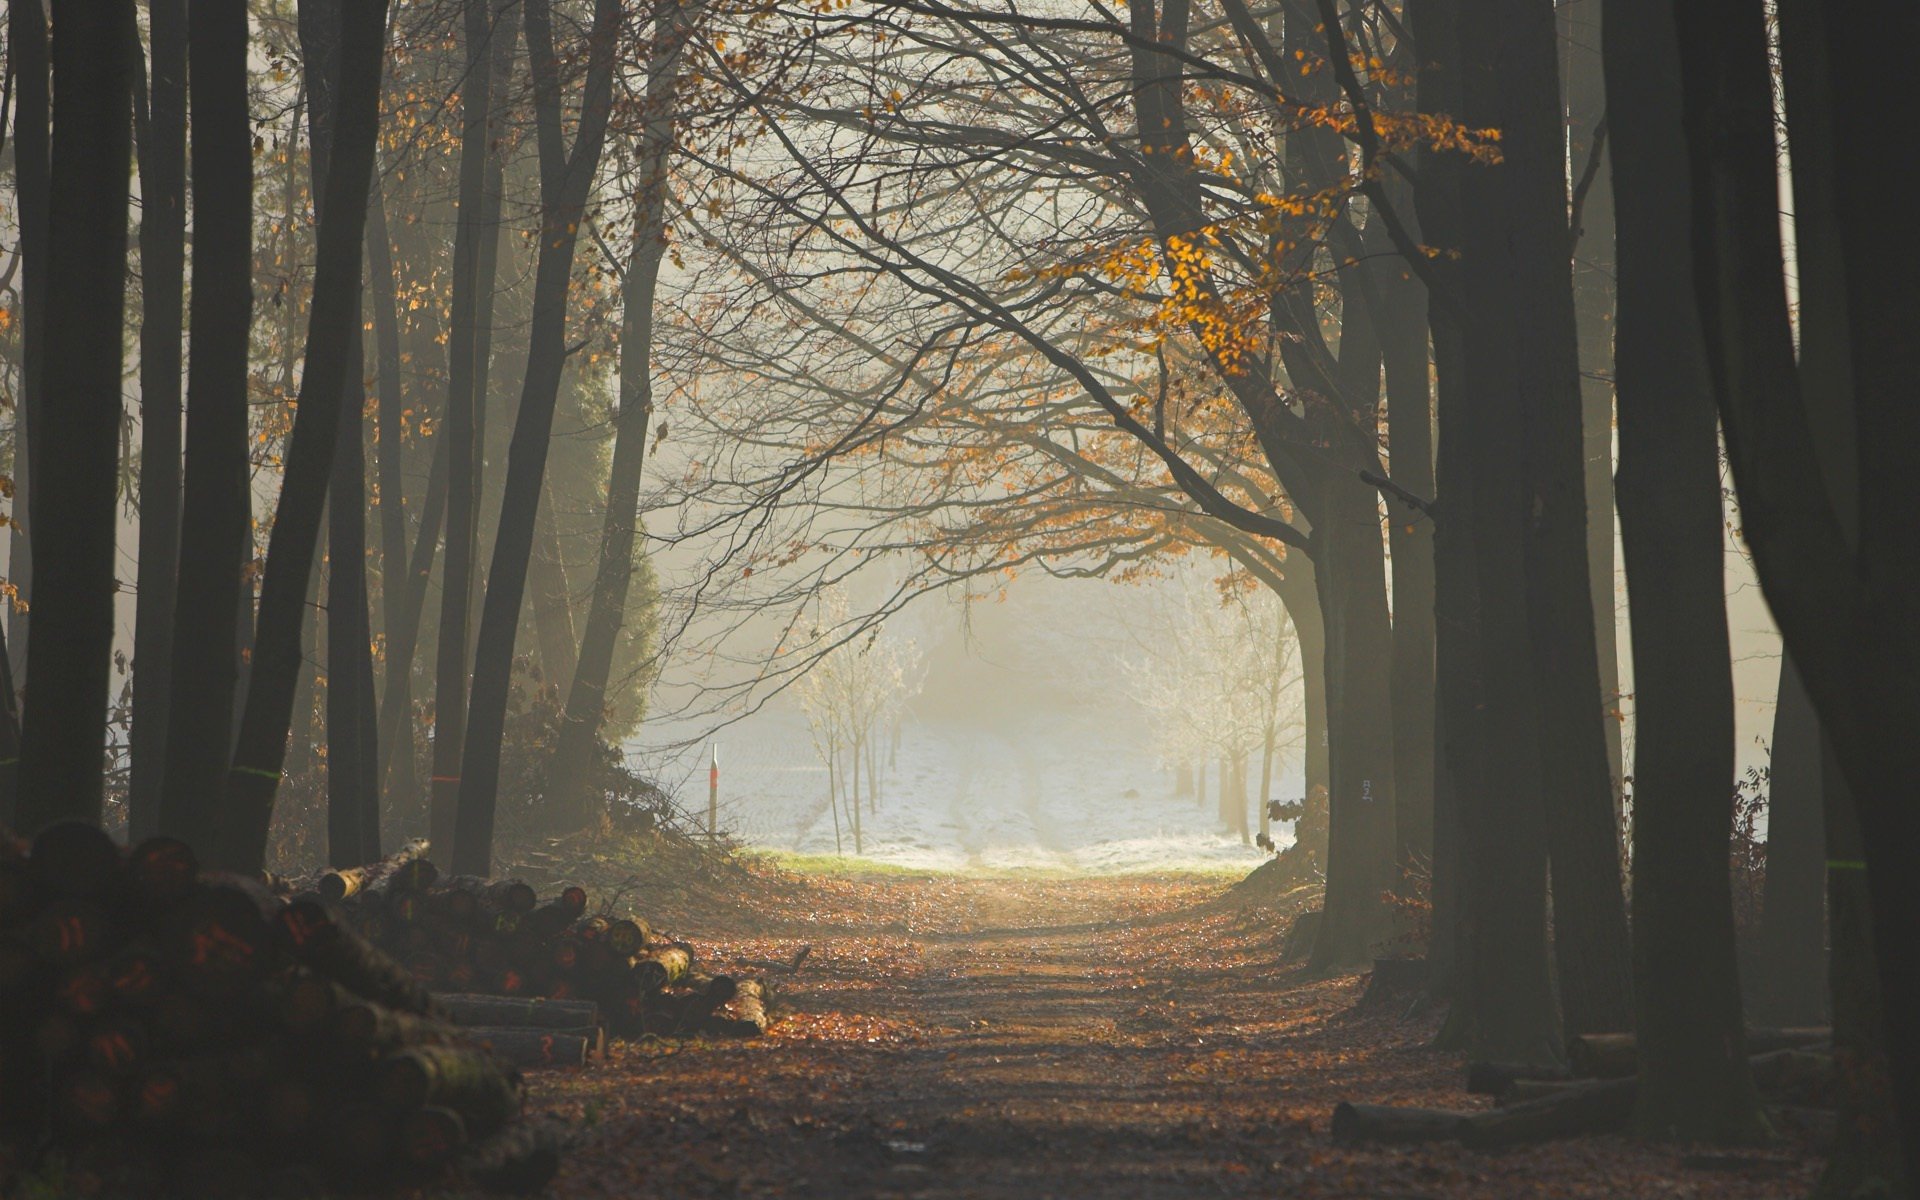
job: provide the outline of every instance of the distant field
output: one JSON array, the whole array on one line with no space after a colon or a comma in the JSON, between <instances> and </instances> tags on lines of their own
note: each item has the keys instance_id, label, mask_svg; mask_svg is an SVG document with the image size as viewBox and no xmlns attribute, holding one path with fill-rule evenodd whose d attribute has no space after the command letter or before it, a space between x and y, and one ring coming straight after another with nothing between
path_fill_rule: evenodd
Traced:
<instances>
[{"instance_id":1,"label":"distant field","mask_svg":"<svg viewBox=\"0 0 1920 1200\"><path fill-rule=\"evenodd\" d=\"M1117 873L1162 870L1244 871L1261 862L1263 854L1223 831L1215 814L1215 798L1174 797L1170 773L1156 765L1136 730L1108 730L1085 716L1062 715L987 723L908 721L893 766L884 770L877 812L862 812L862 860L906 869ZM764 711L721 734L720 825L749 845L813 860L855 855L853 833L843 807L839 843L827 798L827 776L800 717ZM690 809L705 809L705 752L656 763L656 769ZM1275 796L1289 796L1297 780L1274 786Z\"/></svg>"}]
</instances>

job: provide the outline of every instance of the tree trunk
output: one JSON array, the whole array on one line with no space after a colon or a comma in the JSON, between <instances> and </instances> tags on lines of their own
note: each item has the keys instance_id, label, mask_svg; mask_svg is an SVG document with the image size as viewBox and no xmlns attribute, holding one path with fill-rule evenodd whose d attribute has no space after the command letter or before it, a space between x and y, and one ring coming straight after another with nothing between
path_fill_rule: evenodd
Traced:
<instances>
[{"instance_id":1,"label":"tree trunk","mask_svg":"<svg viewBox=\"0 0 1920 1200\"><path fill-rule=\"evenodd\" d=\"M151 89L147 142L140 158L141 214L139 232L141 271L140 395L141 442L138 561L128 797L129 837L137 842L158 832L166 745L182 514L182 340L184 281L188 19L186 0L166 0L150 7Z\"/></svg>"},{"instance_id":2,"label":"tree trunk","mask_svg":"<svg viewBox=\"0 0 1920 1200\"><path fill-rule=\"evenodd\" d=\"M584 820L598 798L585 795L584 775L596 745L607 705L606 695L614 654L625 618L639 523L640 488L653 405L651 382L654 295L666 243L664 216L681 52L693 17L687 4L665 3L657 12L654 51L648 63L646 117L638 169L639 187L633 244L622 282L622 319L618 414L598 563L591 602L554 755L548 769L548 801Z\"/></svg>"},{"instance_id":3,"label":"tree trunk","mask_svg":"<svg viewBox=\"0 0 1920 1200\"><path fill-rule=\"evenodd\" d=\"M1832 45L1825 6L1790 0L1779 8L1780 60L1790 138L1798 279L1801 297L1797 370L1815 470L1829 492L1840 541L1851 557L1860 551L1862 435L1854 398L1850 322L1838 209L1840 151L1828 126L1834 100ZM1895 1090L1873 897L1858 805L1833 741L1823 728L1819 754L1830 953L1829 971L1835 1056L1841 1068L1835 1141L1815 1195L1839 1199L1865 1195L1910 1196L1917 1173L1911 1156L1902 1154L1902 1119L1911 1151L1912 1111L1888 1113ZM1742 486L1743 521L1751 488ZM1768 260L1777 263L1777 241ZM1788 344L1781 335L1775 353Z\"/></svg>"},{"instance_id":4,"label":"tree trunk","mask_svg":"<svg viewBox=\"0 0 1920 1200\"><path fill-rule=\"evenodd\" d=\"M387 226L383 189L377 174L370 199L367 241L368 298L372 301L377 403L377 479L381 550L379 562L381 610L387 647L396 646L400 642L401 597L407 586L408 558L403 466L404 452L402 433L405 405L402 385L398 301L399 280L395 268L393 246ZM411 722L406 723L407 753L411 755ZM403 678L411 673L410 660L401 671Z\"/></svg>"},{"instance_id":5,"label":"tree trunk","mask_svg":"<svg viewBox=\"0 0 1920 1200\"><path fill-rule=\"evenodd\" d=\"M501 744L510 689L512 660L565 350L565 318L573 255L608 123L618 0L596 0L581 117L572 152L564 150L558 67L552 44L551 13L545 0L530 0L524 12L533 75L541 166L542 228L526 376L509 453L500 525L495 539L475 663L470 732L461 764L462 783L454 847L454 867L459 873L487 874L490 869Z\"/></svg>"},{"instance_id":6,"label":"tree trunk","mask_svg":"<svg viewBox=\"0 0 1920 1200\"><path fill-rule=\"evenodd\" d=\"M1526 155L1524 102L1540 103L1539 25L1551 35L1551 11L1524 12L1503 0L1463 0L1458 6L1463 118L1478 125L1500 127L1505 141L1520 134L1519 154L1506 153L1500 166L1474 166L1461 173L1463 262L1459 271L1464 313L1463 394L1469 406L1459 430L1469 486L1479 625L1479 716L1470 753L1474 790L1462 792L1465 958L1461 971L1473 1058L1520 1064L1548 1064L1561 1058L1561 1032L1548 975L1546 933L1546 836L1536 671L1531 669L1527 548L1532 476L1526 425L1540 367L1521 352L1519 329L1531 325L1525 263L1518 261L1530 215L1523 213ZM1447 481L1449 431L1442 427L1441 480Z\"/></svg>"},{"instance_id":7,"label":"tree trunk","mask_svg":"<svg viewBox=\"0 0 1920 1200\"><path fill-rule=\"evenodd\" d=\"M20 747L20 724L13 682L13 675L2 626L0 629L0 827L17 828L16 820L18 799L18 767Z\"/></svg>"},{"instance_id":8,"label":"tree trunk","mask_svg":"<svg viewBox=\"0 0 1920 1200\"><path fill-rule=\"evenodd\" d=\"M1825 883L1827 854L1822 812L1822 739L1816 714L1789 657L1783 653L1770 759L1765 889L1757 955L1759 976L1753 989L1755 1012L1768 1022L1783 1025L1817 1024L1829 1018Z\"/></svg>"},{"instance_id":9,"label":"tree trunk","mask_svg":"<svg viewBox=\"0 0 1920 1200\"><path fill-rule=\"evenodd\" d=\"M1586 489L1588 570L1595 617L1594 626L1610 780L1617 815L1624 785L1617 633L1613 478L1614 402L1614 198L1611 167L1602 145L1607 114L1601 47L1605 0L1572 0L1558 7L1566 69L1565 85L1568 161L1575 186L1586 183L1572 234L1573 291L1578 341L1584 470Z\"/></svg>"},{"instance_id":10,"label":"tree trunk","mask_svg":"<svg viewBox=\"0 0 1920 1200\"><path fill-rule=\"evenodd\" d=\"M1325 508L1314 527L1316 577L1326 631L1325 654L1330 777L1326 912L1312 955L1316 968L1371 960L1374 942L1388 930L1384 896L1394 885L1394 753L1392 721L1379 718L1391 713L1392 635L1385 590L1384 557L1375 492L1355 479L1330 479Z\"/></svg>"},{"instance_id":11,"label":"tree trunk","mask_svg":"<svg viewBox=\"0 0 1920 1200\"><path fill-rule=\"evenodd\" d=\"M356 291L346 379L329 483L327 605L327 748L328 860L336 869L379 859L378 796L366 794L375 748L366 738L367 715L363 710L363 678L371 675L371 634L366 585L366 511L364 441L364 359L360 293ZM335 0L301 0L299 32L307 86L313 193L324 198L332 150L340 16Z\"/></svg>"},{"instance_id":12,"label":"tree trunk","mask_svg":"<svg viewBox=\"0 0 1920 1200\"><path fill-rule=\"evenodd\" d=\"M492 97L491 45L499 38L513 39L507 5L496 0L465 0L466 85L462 90L463 133L459 177L459 220L456 228L448 334L448 393L442 433L448 446L446 533L437 652L430 813L430 842L452 851L463 789L461 775L467 723L469 618L473 584L478 472L477 410L486 397L475 387L480 327L492 325L493 277L482 268L483 242L499 237L484 204L490 147L490 127L496 105Z\"/></svg>"},{"instance_id":13,"label":"tree trunk","mask_svg":"<svg viewBox=\"0 0 1920 1200\"><path fill-rule=\"evenodd\" d=\"M385 23L384 0L340 0L339 73L335 97L332 147L317 237L316 268L299 403L286 458L284 480L269 542L258 613L252 675L212 863L229 869L259 870L264 859L275 794L284 761L292 702L299 672L305 594L313 562L349 372L361 369L351 358L358 318L365 219L377 137Z\"/></svg>"},{"instance_id":14,"label":"tree trunk","mask_svg":"<svg viewBox=\"0 0 1920 1200\"><path fill-rule=\"evenodd\" d=\"M46 405L35 430L34 525L41 545L59 549L41 557L33 584L36 615L28 633L29 662L36 663L25 708L18 812L21 828L31 830L60 817L99 821L103 802L102 763L114 627L115 545L131 135L127 105L131 75L130 0L60 4L60 31L51 42L54 84L47 265L58 264L46 286L44 394L60 400Z\"/></svg>"},{"instance_id":15,"label":"tree trunk","mask_svg":"<svg viewBox=\"0 0 1920 1200\"><path fill-rule=\"evenodd\" d=\"M1798 368L1786 295L1778 218L1774 116L1767 27L1762 10L1724 0L1676 6L1692 185L1696 280L1730 465L1739 491L1743 529L1764 591L1851 789L1863 855L1854 860L1829 826L1831 869L1864 873L1875 945L1905 947L1920 941L1920 906L1906 880L1904 857L1920 835L1920 817L1904 799L1909 787L1904 738L1920 719L1912 682L1920 668L1910 597L1899 592L1914 557L1855 526L1897 516L1880 512L1887 490L1909 485L1915 469L1889 460L1911 449L1904 416L1885 421L1889 385L1905 370L1913 295L1887 295L1885 268L1908 269L1911 256L1879 248L1892 262L1875 265L1852 225L1884 216L1888 165L1857 160L1860 112L1873 111L1878 128L1907 119L1914 99L1899 80L1876 77L1915 19L1903 5L1860 4L1840 14L1822 5L1783 5L1780 24L1790 140L1822 167L1795 160L1796 226L1804 296ZM1920 1034L1891 1019L1887 1025L1890 1088L1910 1178L1920 1165ZM1906 953L1882 953L1876 965L1884 1012L1920 1010L1920 969ZM1838 887L1830 911L1837 951L1846 941ZM1837 46L1847 55L1847 71L1828 70ZM1879 24L1862 41L1853 19ZM1808 255L1809 245L1841 253Z\"/></svg>"},{"instance_id":16,"label":"tree trunk","mask_svg":"<svg viewBox=\"0 0 1920 1200\"><path fill-rule=\"evenodd\" d=\"M389 795L411 812L421 797L414 766L413 703L413 664L417 654L421 620L431 582L432 566L445 523L450 441L443 432L436 438L420 519L405 575L395 580L396 593L388 600L399 611L387 648L387 681L379 717L380 776Z\"/></svg>"},{"instance_id":17,"label":"tree trunk","mask_svg":"<svg viewBox=\"0 0 1920 1200\"><path fill-rule=\"evenodd\" d=\"M13 89L12 145L16 180L15 194L21 266L21 367L16 412L13 476L15 491L10 521L8 580L17 593L6 598L7 638L14 655L15 688L24 687L27 674L33 570L31 532L35 473L31 469L39 447L45 390L45 342L48 317L51 93L47 13L43 3L9 4L7 54Z\"/></svg>"},{"instance_id":18,"label":"tree trunk","mask_svg":"<svg viewBox=\"0 0 1920 1200\"><path fill-rule=\"evenodd\" d=\"M1427 315L1435 376L1436 429L1434 494L1438 511L1434 524L1435 709L1434 844L1431 883L1433 932L1428 951L1430 993L1453 1002L1448 1037L1464 1033L1469 993L1456 985L1458 968L1467 958L1463 940L1465 884L1463 805L1480 791L1478 772L1483 762L1479 702L1478 602L1472 541L1471 457L1461 321L1444 297L1428 295ZM1409 0L1406 16L1420 50L1416 89L1416 107L1425 114L1458 114L1461 101L1458 15L1452 0ZM1462 243L1461 176L1466 164L1456 152L1421 150L1412 201L1426 242L1456 251ZM1461 283L1456 260L1441 255L1431 267L1458 296Z\"/></svg>"},{"instance_id":19,"label":"tree trunk","mask_svg":"<svg viewBox=\"0 0 1920 1200\"><path fill-rule=\"evenodd\" d=\"M1429 862L1433 853L1435 762L1435 556L1433 519L1397 499L1387 498L1388 536L1392 562L1393 667L1392 686L1397 837L1402 865ZM1387 238L1374 233L1375 222L1369 225L1369 243L1377 243L1380 256L1371 271L1376 293L1387 405L1388 434L1393 481L1417 496L1434 496L1433 411L1429 368L1426 291L1407 264L1393 257ZM1392 192L1404 212L1404 187Z\"/></svg>"},{"instance_id":20,"label":"tree trunk","mask_svg":"<svg viewBox=\"0 0 1920 1200\"><path fill-rule=\"evenodd\" d=\"M1617 378L1620 454L1617 494L1627 572L1636 699L1633 907L1637 1022L1641 1080L1635 1123L1649 1135L1688 1141L1745 1142L1760 1138L1763 1127L1747 1062L1728 866L1734 767L1733 694L1724 589L1716 422L1698 317L1689 291L1685 138L1670 116L1680 105L1677 50L1656 2L1608 0L1605 49L1613 173L1619 182Z\"/></svg>"},{"instance_id":21,"label":"tree trunk","mask_svg":"<svg viewBox=\"0 0 1920 1200\"><path fill-rule=\"evenodd\" d=\"M316 666L320 657L318 619L312 616L319 608L321 574L316 563L312 569L303 607L303 621L300 636L300 661L290 717L289 743L284 762L286 774L300 777L312 770L312 751L318 724L315 717Z\"/></svg>"},{"instance_id":22,"label":"tree trunk","mask_svg":"<svg viewBox=\"0 0 1920 1200\"><path fill-rule=\"evenodd\" d=\"M567 688L574 671L573 660L576 650L571 612L571 596L553 506L552 488L548 486L542 488L536 520L535 540L530 565L530 579L535 626L543 683L559 691Z\"/></svg>"},{"instance_id":23,"label":"tree trunk","mask_svg":"<svg viewBox=\"0 0 1920 1200\"><path fill-rule=\"evenodd\" d=\"M1566 1032L1622 1029L1632 1018L1631 963L1611 777L1607 758L1588 556L1588 528L1576 330L1569 263L1564 135L1556 61L1557 43L1551 10L1526 0L1501 0L1491 64L1500 77L1488 96L1467 81L1474 120L1501 128L1509 227L1501 243L1514 277L1517 323L1510 327L1525 453L1513 466L1524 473L1524 545L1529 661L1533 670L1536 737L1551 775L1539 779L1548 808L1547 837L1552 869L1555 956Z\"/></svg>"},{"instance_id":24,"label":"tree trunk","mask_svg":"<svg viewBox=\"0 0 1920 1200\"><path fill-rule=\"evenodd\" d=\"M1271 848L1271 825L1270 810L1273 767L1275 758L1279 721L1279 701L1287 640L1285 621L1276 623L1276 634L1267 702L1267 718L1263 732L1259 786L1255 799L1260 845Z\"/></svg>"}]
</instances>

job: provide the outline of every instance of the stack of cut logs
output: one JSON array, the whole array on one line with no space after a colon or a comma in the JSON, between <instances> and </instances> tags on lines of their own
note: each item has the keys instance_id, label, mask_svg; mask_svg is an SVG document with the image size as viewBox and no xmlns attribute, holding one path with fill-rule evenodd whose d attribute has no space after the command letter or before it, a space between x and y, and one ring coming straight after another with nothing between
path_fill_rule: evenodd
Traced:
<instances>
[{"instance_id":1,"label":"stack of cut logs","mask_svg":"<svg viewBox=\"0 0 1920 1200\"><path fill-rule=\"evenodd\" d=\"M571 885L544 899L523 880L440 875L419 842L377 864L327 873L314 882L314 891L367 940L404 964L414 981L449 1000L456 1020L518 1062L577 1065L598 1047L600 1018L616 1036L714 1034L751 1037L766 1030L766 992L761 982L699 972L690 945L658 937L640 917L590 913L587 890Z\"/></svg>"},{"instance_id":2,"label":"stack of cut logs","mask_svg":"<svg viewBox=\"0 0 1920 1200\"><path fill-rule=\"evenodd\" d=\"M315 1194L327 1185L360 1191L460 1177L477 1186L510 1191L536 1190L557 1170L561 1141L557 1125L523 1120L519 1077L449 1021L451 1015L406 971L316 897L279 898L256 880L202 871L185 843L155 837L127 851L95 825L62 822L41 832L30 845L0 834L0 1194L24 1176L57 1195L244 1197Z\"/></svg>"}]
</instances>

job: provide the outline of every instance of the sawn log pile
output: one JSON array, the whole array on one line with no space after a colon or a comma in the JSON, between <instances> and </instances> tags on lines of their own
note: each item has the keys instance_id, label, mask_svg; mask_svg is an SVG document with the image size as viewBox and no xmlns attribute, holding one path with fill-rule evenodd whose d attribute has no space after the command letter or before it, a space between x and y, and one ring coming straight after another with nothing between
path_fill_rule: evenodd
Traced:
<instances>
[{"instance_id":1,"label":"sawn log pile","mask_svg":"<svg viewBox=\"0 0 1920 1200\"><path fill-rule=\"evenodd\" d=\"M570 885L545 898L523 880L440 875L418 842L381 863L346 871L330 871L314 882L314 891L366 940L403 964L419 987L464 998L459 1023L484 1028L496 1045L525 1063L576 1064L593 1051L597 1025L616 1037L717 1035L752 1036L765 1032L767 992L761 982L699 971L692 945L661 936L639 915L591 911L587 890ZM485 1010L474 1002L485 996L552 1002L537 1019L532 1008ZM571 1002L588 1002L599 1015L589 1020L587 1010L556 1007ZM538 1026L539 1034L511 1033L507 1026ZM543 1047L553 1057L541 1058L529 1047Z\"/></svg>"},{"instance_id":2,"label":"sawn log pile","mask_svg":"<svg viewBox=\"0 0 1920 1200\"><path fill-rule=\"evenodd\" d=\"M341 910L312 895L280 897L256 880L202 871L185 843L155 837L127 851L96 826L63 822L25 843L0 835L0 1193L26 1175L58 1195L221 1197L311 1195L324 1185L360 1192L458 1179L495 1190L536 1190L556 1171L561 1147L560 1127L523 1118L520 1076L460 1028L413 974L369 943Z\"/></svg>"}]
</instances>

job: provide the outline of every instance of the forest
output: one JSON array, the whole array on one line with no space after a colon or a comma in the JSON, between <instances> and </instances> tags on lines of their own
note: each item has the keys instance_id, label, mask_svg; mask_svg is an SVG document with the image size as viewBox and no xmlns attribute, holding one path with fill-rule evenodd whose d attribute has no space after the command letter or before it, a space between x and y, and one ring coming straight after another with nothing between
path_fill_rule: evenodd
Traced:
<instances>
[{"instance_id":1,"label":"forest","mask_svg":"<svg viewBox=\"0 0 1920 1200\"><path fill-rule=\"evenodd\" d=\"M0 183L0 1196L248 1197L341 1195L1494 1196L1911 1197L1920 1171L1920 897L1901 868L1920 838L1904 738L1920 727L1920 555L1902 512L1920 463L1920 310L1890 130L1920 125L1902 57L1920 38L1920 7L1866 0L3 0Z\"/></svg>"}]
</instances>

